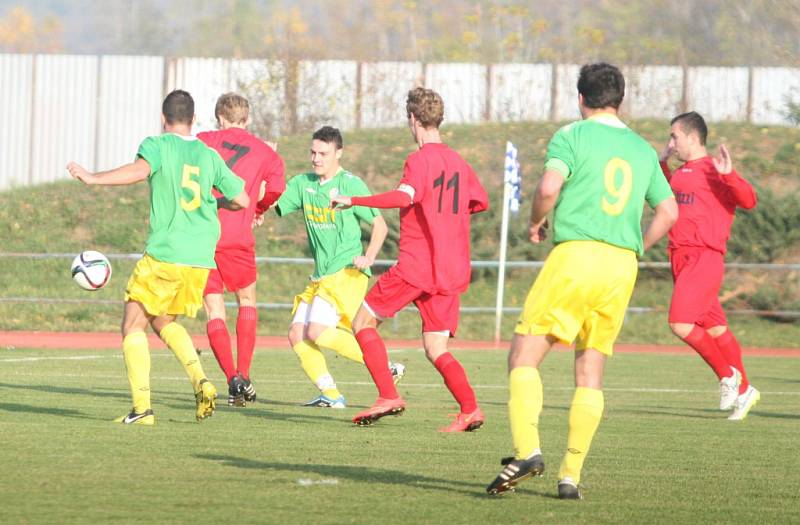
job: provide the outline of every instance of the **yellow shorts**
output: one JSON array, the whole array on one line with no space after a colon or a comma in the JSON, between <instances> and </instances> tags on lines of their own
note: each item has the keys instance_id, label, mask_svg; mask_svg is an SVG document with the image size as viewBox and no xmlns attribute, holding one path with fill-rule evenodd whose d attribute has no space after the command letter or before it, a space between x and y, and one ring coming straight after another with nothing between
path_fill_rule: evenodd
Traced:
<instances>
[{"instance_id":1,"label":"yellow shorts","mask_svg":"<svg viewBox=\"0 0 800 525\"><path fill-rule=\"evenodd\" d=\"M203 293L209 273L209 269L181 265L159 261L146 254L137 263L127 285L125 296L125 301L136 301L143 305L147 313L154 316L169 315L184 315L195 318L197 312L202 306Z\"/></svg>"},{"instance_id":2,"label":"yellow shorts","mask_svg":"<svg viewBox=\"0 0 800 525\"><path fill-rule=\"evenodd\" d=\"M576 350L592 348L610 356L613 350L613 344L620 331L637 276L638 266L635 252L600 242L590 241L571 241L559 244L552 250L526 299L524 307L516 326L515 333L523 335L551 335L567 345L576 342Z\"/></svg>"},{"instance_id":3,"label":"yellow shorts","mask_svg":"<svg viewBox=\"0 0 800 525\"><path fill-rule=\"evenodd\" d=\"M350 331L352 320L362 303L368 287L369 279L363 272L354 268L345 268L335 273L325 276L308 284L304 291L294 298L293 316L300 302L311 304L315 296L319 297L334 306L340 318L338 326Z\"/></svg>"}]
</instances>

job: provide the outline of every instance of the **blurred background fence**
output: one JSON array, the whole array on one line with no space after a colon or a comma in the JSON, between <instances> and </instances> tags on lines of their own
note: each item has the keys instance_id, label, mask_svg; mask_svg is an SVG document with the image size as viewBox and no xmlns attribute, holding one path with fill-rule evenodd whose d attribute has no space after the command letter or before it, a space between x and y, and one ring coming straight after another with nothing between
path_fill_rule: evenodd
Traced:
<instances>
[{"instance_id":1,"label":"blurred background fence","mask_svg":"<svg viewBox=\"0 0 800 525\"><path fill-rule=\"evenodd\" d=\"M405 122L404 104L406 91L417 84L439 90L446 102L445 123L464 123L565 120L578 118L575 90L579 66L574 64L370 62L345 60L285 61L135 56L53 55L0 54L0 101L6 113L0 124L0 190L67 178L63 168L68 160L77 160L92 170L103 170L131 160L142 137L160 132L160 105L164 95L176 87L188 90L196 98L197 131L214 128L214 102L221 93L233 90L247 95L253 105L254 131L265 138L313 129L325 123L347 130L402 126ZM800 68L776 67L718 67L624 66L628 86L623 111L627 118L669 118L686 109L698 110L710 121L748 122L763 125L787 125L792 123L789 108L800 89Z\"/></svg>"}]
</instances>

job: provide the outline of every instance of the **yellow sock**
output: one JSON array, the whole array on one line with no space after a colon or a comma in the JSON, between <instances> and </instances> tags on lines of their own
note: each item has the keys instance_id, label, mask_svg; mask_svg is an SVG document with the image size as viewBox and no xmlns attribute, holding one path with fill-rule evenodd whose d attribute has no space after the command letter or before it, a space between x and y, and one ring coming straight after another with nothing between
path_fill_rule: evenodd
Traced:
<instances>
[{"instance_id":1,"label":"yellow sock","mask_svg":"<svg viewBox=\"0 0 800 525\"><path fill-rule=\"evenodd\" d=\"M150 381L149 377L151 362L147 337L144 332L133 332L123 338L123 354L132 395L134 412L141 413L151 408L150 387Z\"/></svg>"},{"instance_id":2,"label":"yellow sock","mask_svg":"<svg viewBox=\"0 0 800 525\"><path fill-rule=\"evenodd\" d=\"M361 349L353 334L345 330L334 327L330 327L323 331L321 335L317 338L316 343L319 347L329 348L344 357L364 365L364 361Z\"/></svg>"},{"instance_id":3,"label":"yellow sock","mask_svg":"<svg viewBox=\"0 0 800 525\"><path fill-rule=\"evenodd\" d=\"M161 338L173 352L176 357L184 368L192 384L194 393L200 390L200 381L206 377L191 338L185 328L174 322L165 326L160 333Z\"/></svg>"},{"instance_id":4,"label":"yellow sock","mask_svg":"<svg viewBox=\"0 0 800 525\"><path fill-rule=\"evenodd\" d=\"M530 456L535 450L540 448L540 442L538 428L539 417L543 403L543 392L541 379L538 369L531 367L516 367L509 373L509 381L510 397L508 402L510 423L516 458L524 459Z\"/></svg>"},{"instance_id":5,"label":"yellow sock","mask_svg":"<svg viewBox=\"0 0 800 525\"><path fill-rule=\"evenodd\" d=\"M584 387L577 387L574 395L569 414L569 427L567 445L567 451L562 462L559 472L559 479L570 478L577 484L580 480L580 475L583 463L588 452L594 435L600 423L604 408L604 398L603 391Z\"/></svg>"},{"instance_id":6,"label":"yellow sock","mask_svg":"<svg viewBox=\"0 0 800 525\"><path fill-rule=\"evenodd\" d=\"M308 340L305 340L293 346L293 349L299 360L302 368L308 377L324 395L332 399L336 399L341 395L337 388L333 378L328 371L325 358L319 348Z\"/></svg>"}]
</instances>

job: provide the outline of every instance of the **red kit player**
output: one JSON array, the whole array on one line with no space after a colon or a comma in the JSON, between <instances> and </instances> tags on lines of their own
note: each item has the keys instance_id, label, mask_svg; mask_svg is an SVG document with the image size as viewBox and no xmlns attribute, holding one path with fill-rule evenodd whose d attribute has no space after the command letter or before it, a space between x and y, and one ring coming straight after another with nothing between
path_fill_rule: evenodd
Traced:
<instances>
[{"instance_id":1,"label":"red kit player","mask_svg":"<svg viewBox=\"0 0 800 525\"><path fill-rule=\"evenodd\" d=\"M399 254L397 264L381 276L367 295L353 322L353 328L366 364L379 391L379 397L372 407L357 414L352 421L359 425L368 425L382 417L401 413L405 408L405 402L396 390L388 365L387 349L376 328L385 319L393 316L412 301L416 306L422 319L422 337L426 355L442 376L447 387L461 407L455 421L440 431L455 432L476 430L484 423L484 417L463 367L447 350L448 339L456 334L459 316L460 296L468 287L470 280L470 215L488 209L488 195L469 164L442 142L438 129L444 117L444 106L440 95L430 89L416 88L409 92L406 105L409 127L420 149L407 157L402 178L396 190L377 195L356 197L340 196L331 199L331 204L352 205L381 208L400 208Z\"/></svg>"},{"instance_id":2,"label":"red kit player","mask_svg":"<svg viewBox=\"0 0 800 525\"><path fill-rule=\"evenodd\" d=\"M220 209L221 234L215 253L216 270L211 270L204 293L204 306L208 315L207 332L210 344L229 385L229 405L241 406L256 400L256 393L249 376L256 335L257 315L255 294L257 274L255 259L255 241L252 228L263 220L261 216L278 198L285 188L284 162L273 148L245 130L249 120L249 103L243 96L228 92L219 97L215 109L220 131L198 133L198 138L221 155L230 169L245 181L245 188L251 203L245 210L235 213ZM223 295L224 289L236 294L239 307L236 327L237 345L237 363L234 367L230 336L227 328Z\"/></svg>"},{"instance_id":3,"label":"red kit player","mask_svg":"<svg viewBox=\"0 0 800 525\"><path fill-rule=\"evenodd\" d=\"M680 114L672 120L669 142L661 156L661 166L672 188L679 206L679 219L669 233L669 251L674 283L674 287L669 314L669 323L673 332L698 352L716 374L720 382L720 410L734 409L728 420L743 420L760 398L760 393L749 384L743 364L740 346L730 330L718 297L724 274L724 257L736 208L752 209L756 204L757 196L751 185L735 172L728 149L722 144L719 159L708 156L706 149L707 127L703 117L695 112ZM671 173L666 161L674 153L683 164Z\"/></svg>"}]
</instances>

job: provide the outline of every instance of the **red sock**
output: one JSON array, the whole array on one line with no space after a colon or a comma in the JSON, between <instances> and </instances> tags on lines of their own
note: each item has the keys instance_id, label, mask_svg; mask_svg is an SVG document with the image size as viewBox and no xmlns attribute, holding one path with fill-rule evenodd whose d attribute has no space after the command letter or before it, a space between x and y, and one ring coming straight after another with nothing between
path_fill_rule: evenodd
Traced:
<instances>
[{"instance_id":1,"label":"red sock","mask_svg":"<svg viewBox=\"0 0 800 525\"><path fill-rule=\"evenodd\" d=\"M447 387L461 407L461 413L468 414L474 412L477 408L476 397L465 372L461 364L449 352L445 352L435 360L434 365L442 376Z\"/></svg>"},{"instance_id":2,"label":"red sock","mask_svg":"<svg viewBox=\"0 0 800 525\"><path fill-rule=\"evenodd\" d=\"M396 399L400 397L395 387L388 365L388 354L384 343L376 329L372 328L364 328L354 335L361 348L365 363L369 371L378 390L379 397L386 399Z\"/></svg>"},{"instance_id":3,"label":"red sock","mask_svg":"<svg viewBox=\"0 0 800 525\"><path fill-rule=\"evenodd\" d=\"M237 373L233 363L230 338L225 321L221 319L212 319L207 324L207 335L213 352L220 366L228 381Z\"/></svg>"},{"instance_id":4,"label":"red sock","mask_svg":"<svg viewBox=\"0 0 800 525\"><path fill-rule=\"evenodd\" d=\"M737 340L729 329L715 339L718 347L728 362L741 373L741 381L739 389L739 394L743 393L749 385L742 359L742 353L741 348Z\"/></svg>"},{"instance_id":5,"label":"red sock","mask_svg":"<svg viewBox=\"0 0 800 525\"><path fill-rule=\"evenodd\" d=\"M730 365L723 355L713 338L704 329L699 326L695 325L691 332L683 340L697 351L697 352L713 370L719 379L731 376L731 372Z\"/></svg>"},{"instance_id":6,"label":"red sock","mask_svg":"<svg viewBox=\"0 0 800 525\"><path fill-rule=\"evenodd\" d=\"M250 306L244 306L239 308L236 330L237 338L237 367L239 372L245 379L249 379L249 374L255 343L257 320L257 308Z\"/></svg>"}]
</instances>

